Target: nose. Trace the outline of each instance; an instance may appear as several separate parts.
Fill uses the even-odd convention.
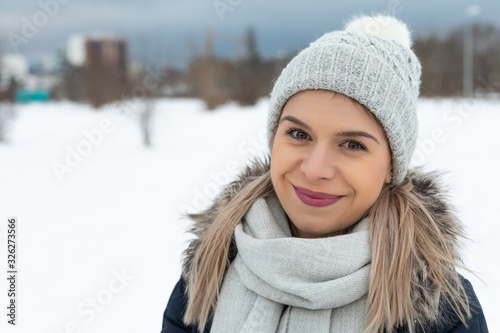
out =
[[[331,152],[327,146],[320,145],[316,145],[309,150],[306,155],[301,164],[300,169],[305,176],[311,181],[315,181],[323,179],[332,179],[336,173],[336,169],[334,161],[334,157]]]

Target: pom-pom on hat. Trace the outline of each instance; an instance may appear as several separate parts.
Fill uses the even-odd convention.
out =
[[[330,90],[349,96],[367,107],[381,123],[387,137],[392,154],[393,170],[393,185],[402,183],[407,172],[410,161],[415,149],[418,131],[416,107],[420,84],[421,66],[411,47],[411,35],[405,24],[392,16],[359,16],[347,23],[344,30],[326,33],[296,55],[283,70],[276,82],[271,93],[267,129],[267,133],[269,149],[272,150],[272,139],[283,107],[289,98],[300,91],[312,89]]]

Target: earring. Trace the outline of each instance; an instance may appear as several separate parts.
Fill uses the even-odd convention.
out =
[[[390,183],[392,183],[393,177],[391,174],[390,179]]]

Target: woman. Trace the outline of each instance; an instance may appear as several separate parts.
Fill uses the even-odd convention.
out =
[[[456,272],[459,266],[458,243],[462,230],[435,175],[407,169],[415,148],[418,129],[416,107],[419,91],[421,66],[411,49],[410,35],[404,23],[389,16],[359,17],[350,22],[344,31],[335,31],[324,35],[298,54],[281,73],[271,94],[268,130],[270,161],[256,161],[234,182],[228,185],[207,212],[189,215],[196,223],[192,231],[197,237],[186,250],[182,276],[173,292],[164,314],[163,332],[488,332],[480,304],[470,283]]]

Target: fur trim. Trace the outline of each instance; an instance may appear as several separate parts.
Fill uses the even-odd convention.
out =
[[[221,209],[227,205],[238,192],[254,180],[266,172],[270,169],[270,157],[268,156],[263,160],[256,158],[238,175],[238,179],[230,183],[224,188],[219,196],[215,200],[212,206],[203,212],[195,214],[187,214],[187,217],[194,221],[194,225],[189,231],[197,237],[189,243],[188,247],[183,254],[183,263],[182,274],[187,282],[190,269],[195,252],[210,226],[215,219]],[[229,255],[230,262],[236,256],[237,252],[235,241],[233,237],[230,247]]]
[[[451,205],[448,193],[443,187],[442,174],[435,172],[424,172],[420,168],[409,170],[404,181],[410,179],[414,187],[412,191],[428,210],[438,224],[439,230],[442,234],[446,244],[446,247],[450,250],[453,257],[457,262],[462,262],[460,255],[460,241],[465,238],[463,228],[454,209]],[[440,298],[440,294],[430,276],[422,274],[423,272],[415,269],[413,274],[417,274],[416,280],[421,282],[417,285],[413,285],[411,293],[413,302],[416,306],[416,317],[419,323],[423,323],[427,322],[430,325],[434,325],[440,313],[444,311],[451,311],[445,299]],[[427,332],[430,327],[420,327],[423,332]]]
[[[406,181],[411,180],[413,184],[413,191],[439,223],[439,227],[446,240],[447,246],[455,257],[459,262],[459,239],[463,237],[463,230],[454,210],[449,203],[447,192],[442,187],[439,173],[426,173],[419,169],[408,170]],[[190,230],[196,237],[189,245],[183,254],[183,266],[182,273],[185,280],[189,279],[191,265],[196,251],[212,222],[222,208],[226,206],[237,193],[255,179],[270,169],[270,158],[268,155],[264,160],[254,159],[238,177],[239,178],[226,186],[210,208],[198,214],[190,214],[186,216],[194,221],[194,225]],[[436,307],[439,295],[427,276],[419,276],[418,280],[423,282],[418,286],[413,286],[413,300],[417,307],[417,317],[432,323],[436,318]],[[233,260],[238,252],[233,238],[230,246],[229,261]]]

